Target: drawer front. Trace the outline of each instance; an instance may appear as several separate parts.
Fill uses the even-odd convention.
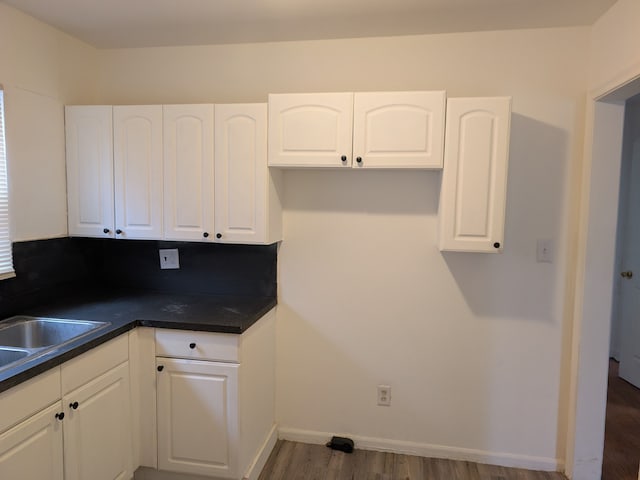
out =
[[[56,367],[23,383],[1,393],[0,396],[0,433],[36,413],[42,410],[60,399],[60,368]]]
[[[156,356],[204,360],[240,363],[239,340],[240,336],[233,334],[216,333],[192,331],[156,329]]]
[[[128,334],[124,334],[79,356],[63,364],[61,368],[61,373],[62,395],[64,395],[122,363],[128,360],[129,349],[128,338]]]

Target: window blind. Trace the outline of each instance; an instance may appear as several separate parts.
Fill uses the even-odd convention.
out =
[[[3,279],[15,276],[13,264],[9,224],[9,207],[8,180],[6,156],[5,130],[4,107],[4,90],[0,84],[0,279]]]

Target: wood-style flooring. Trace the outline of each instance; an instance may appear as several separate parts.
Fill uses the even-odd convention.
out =
[[[618,377],[618,362],[610,360],[609,371],[605,433],[605,443],[602,480],[638,480],[638,468],[640,460],[640,390]]]
[[[478,464],[470,462],[428,458],[380,452],[357,450],[350,454],[332,450],[322,445],[313,445],[279,440],[258,480],[566,480],[561,473],[539,472]]]

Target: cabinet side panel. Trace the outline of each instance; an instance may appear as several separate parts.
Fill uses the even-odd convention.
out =
[[[270,432],[275,422],[275,349],[276,309],[273,309],[257,322],[245,333],[241,337],[242,365],[242,375],[240,379],[240,416],[242,437],[241,442],[241,471],[245,472],[255,458]]]

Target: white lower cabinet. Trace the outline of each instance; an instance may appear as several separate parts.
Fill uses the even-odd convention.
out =
[[[41,480],[127,480],[133,477],[132,427],[127,334],[123,335],[11,389],[0,393],[0,479]]]
[[[62,397],[67,414],[64,419],[64,448],[65,480],[129,480],[132,476],[132,464],[130,403],[129,384],[129,366],[126,362]]]
[[[57,403],[47,408],[0,435],[0,479],[45,480],[63,480],[63,429],[62,422],[56,417],[62,409],[59,401]]]
[[[238,375],[239,365],[181,359],[157,358],[158,456],[158,468],[163,470],[229,478],[237,477],[237,458],[239,434],[238,427]]]
[[[194,478],[239,479],[256,480],[277,440],[275,424],[275,311],[270,311],[242,335],[179,330],[155,329],[157,431],[157,468],[142,468],[135,477],[149,480]],[[148,392],[141,395],[141,410],[153,403]],[[140,442],[153,437],[153,432],[142,429]]]

